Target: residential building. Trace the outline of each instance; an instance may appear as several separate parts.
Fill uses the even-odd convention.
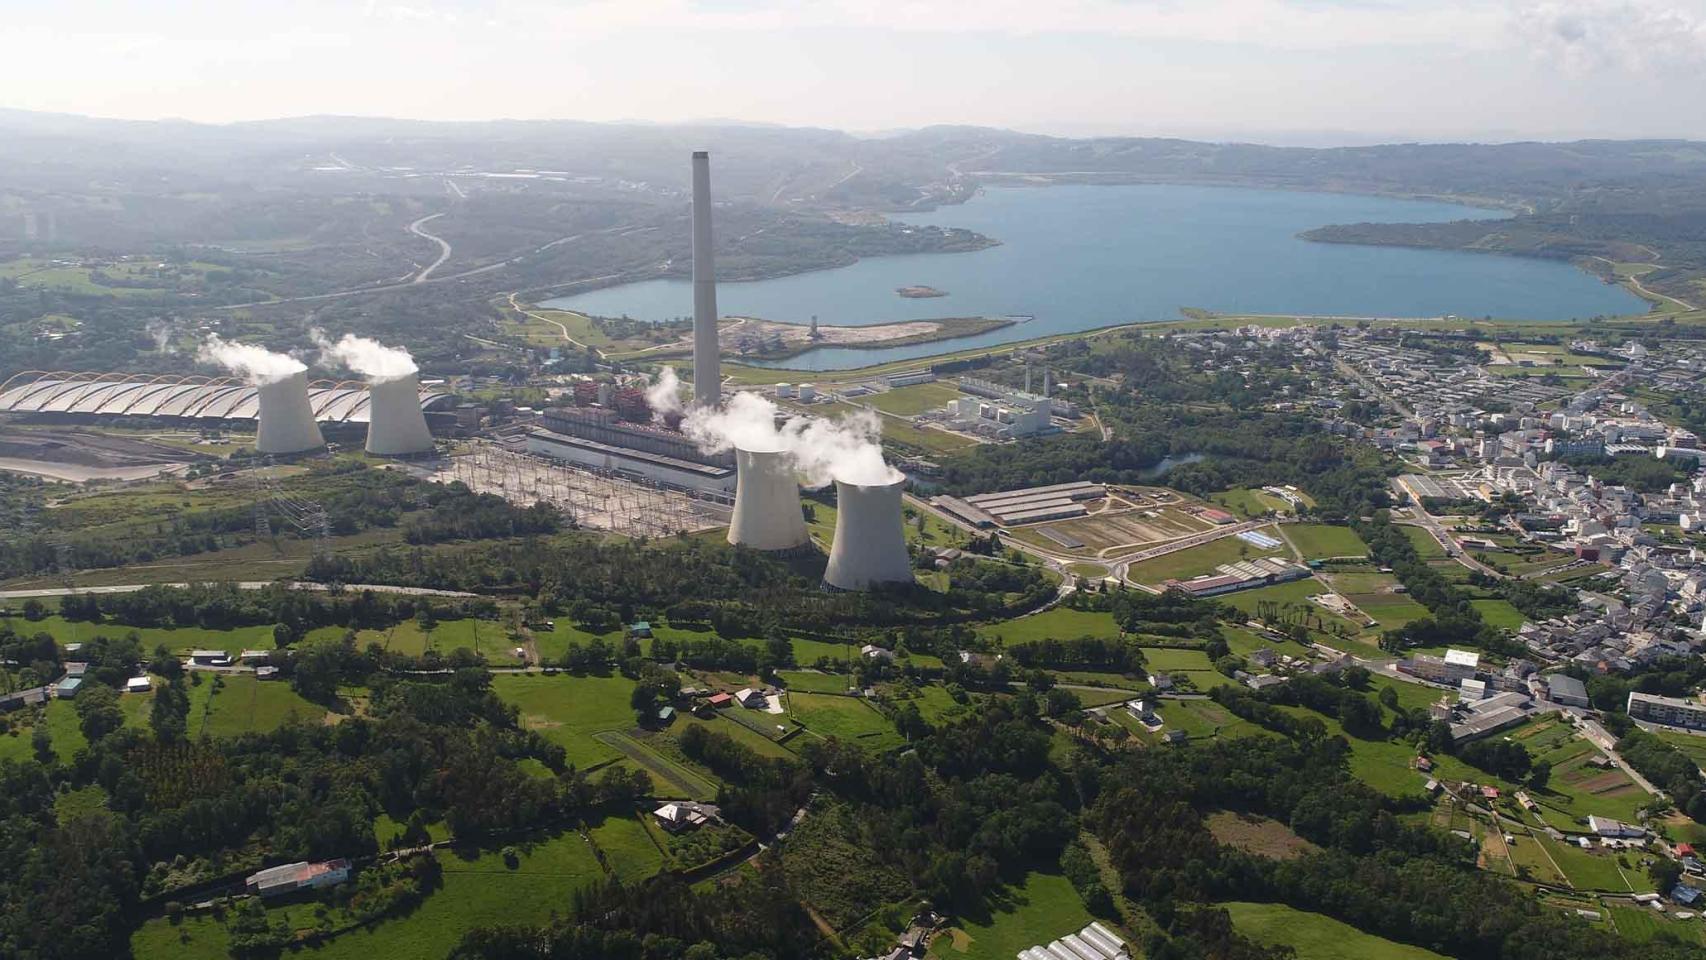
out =
[[[1706,729],[1706,705],[1697,700],[1674,698],[1637,692],[1630,692],[1625,710],[1631,718],[1663,725]]]

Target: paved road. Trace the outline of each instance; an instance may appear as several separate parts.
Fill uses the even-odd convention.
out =
[[[69,595],[94,594],[117,594],[133,592],[156,586],[186,588],[190,583],[180,582],[30,589],[0,590],[0,601],[51,598]],[[345,592],[358,592],[367,591],[408,595],[471,598],[480,596],[472,593],[380,584],[343,584],[340,589]],[[233,584],[240,590],[259,590],[274,586],[282,581],[237,581]],[[294,581],[288,582],[292,589],[314,591],[330,591],[331,585],[315,582]]]
[[[437,259],[414,276],[410,282],[416,284],[426,281],[431,274],[450,257],[453,248],[446,240],[425,230],[423,225],[445,214],[441,212],[424,216],[411,223],[408,228],[409,232],[434,242],[441,248]]]
[[[1335,358],[1333,362],[1340,373],[1357,383],[1388,406],[1406,418],[1413,418],[1415,415],[1413,410],[1399,401],[1384,389],[1348,363],[1341,359]]]

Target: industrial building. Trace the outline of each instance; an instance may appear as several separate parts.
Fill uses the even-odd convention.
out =
[[[960,397],[949,402],[945,409],[949,424],[953,429],[1001,440],[1037,435],[1054,430],[1048,401],[1040,397],[1031,397],[1017,394],[1008,400],[994,402],[973,397]]]
[[[1398,670],[1431,682],[1455,686],[1464,680],[1474,678],[1479,671],[1479,653],[1449,648],[1443,658],[1422,654],[1400,661],[1395,665]]]
[[[736,449],[737,483],[735,505],[727,538],[729,543],[772,552],[795,551],[810,545],[800,500],[799,487],[792,467],[782,451]]]
[[[19,373],[0,384],[0,413],[26,414],[68,419],[120,417],[141,417],[209,423],[258,420],[260,415],[259,388],[238,378],[131,373],[53,372],[32,370]],[[370,392],[358,381],[318,380],[306,382],[308,401],[314,421],[331,424],[366,424],[370,419]],[[455,397],[440,390],[419,389],[416,400],[423,411],[449,410]]]
[[[1083,501],[1106,498],[1106,485],[1082,481],[962,497],[940,496],[933,499],[933,504],[975,527],[1007,526],[1083,516],[1088,513]]]
[[[1631,718],[1657,724],[1687,728],[1706,729],[1706,705],[1697,700],[1675,698],[1637,692],[1630,692],[1625,710]]]
[[[1245,589],[1302,579],[1311,575],[1310,568],[1297,563],[1271,558],[1256,558],[1217,566],[1216,573],[1182,581],[1174,579],[1165,582],[1166,587],[1179,589],[1198,597],[1216,596]]]
[[[1446,718],[1450,724],[1451,735],[1454,741],[1463,742],[1478,738],[1523,722],[1535,714],[1534,704],[1527,695],[1517,691],[1507,691],[1477,700],[1462,700],[1450,706]]]
[[[824,577],[825,585],[842,590],[863,590],[885,583],[912,583],[914,578],[902,526],[901,497],[905,479],[888,484],[860,485],[837,481],[837,513],[835,535]]]
[[[594,469],[639,476],[676,488],[725,493],[735,488],[736,474],[734,453],[707,454],[680,432],[650,424],[622,421],[614,411],[601,408],[561,408],[546,411],[540,418],[541,427],[527,434],[526,449],[532,454],[580,464]]]

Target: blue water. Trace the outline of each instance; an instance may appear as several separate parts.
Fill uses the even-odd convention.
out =
[[[1298,239],[1299,232],[1331,223],[1420,222],[1496,218],[1504,214],[1454,204],[1338,194],[1170,185],[1126,185],[991,189],[964,204],[896,219],[968,228],[1001,241],[1001,245],[977,252],[872,258],[847,267],[768,280],[720,284],[719,309],[725,315],[747,315],[782,321],[859,325],[945,316],[1028,315],[1029,321],[973,337],[884,349],[821,348],[773,365],[806,370],[842,369],[1121,323],[1177,319],[1182,306],[1229,312],[1405,317],[1456,315],[1531,320],[1553,320],[1645,311],[1643,301],[1566,263],[1477,253],[1315,243]],[[691,285],[688,281],[658,280],[608,288],[545,303],[598,314],[656,320],[691,314]],[[894,292],[907,285],[929,285],[950,294],[942,298],[906,299]]]

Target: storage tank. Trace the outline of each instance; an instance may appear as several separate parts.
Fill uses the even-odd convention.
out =
[[[366,446],[367,453],[383,456],[396,456],[431,452],[434,447],[433,438],[427,426],[420,401],[417,374],[412,373],[401,376],[369,382],[369,424]]]
[[[799,489],[792,467],[781,450],[751,450],[736,448],[737,477],[736,498],[727,542],[765,551],[791,551],[810,543],[800,502]]]
[[[864,590],[881,583],[911,583],[914,578],[902,528],[901,496],[905,478],[888,484],[862,485],[836,481],[838,503],[835,535],[824,577],[827,586],[844,590]]]
[[[267,454],[285,454],[302,452],[323,446],[324,442],[309,402],[306,369],[257,383],[259,420],[256,445],[257,452]]]

